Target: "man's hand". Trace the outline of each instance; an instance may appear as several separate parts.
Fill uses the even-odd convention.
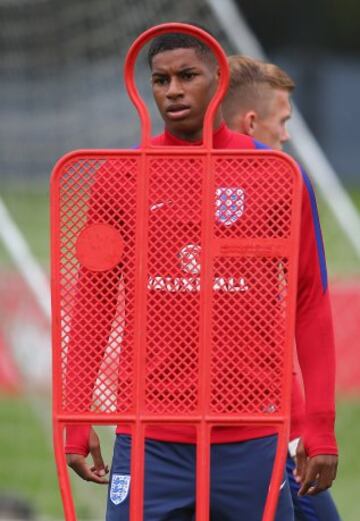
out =
[[[109,471],[108,466],[104,464],[101,452],[100,442],[98,436],[92,427],[89,436],[89,448],[93,461],[93,466],[90,467],[87,463],[85,457],[79,454],[67,454],[66,457],[68,466],[72,468],[82,479],[100,484],[108,484],[109,481],[106,475]]]
[[[294,476],[297,482],[301,484],[298,494],[299,496],[310,495],[315,495],[329,488],[334,480],[336,476],[338,461],[338,457],[335,455],[319,455],[309,458],[307,455],[301,439],[297,448],[295,462],[296,460],[296,467],[294,472]]]

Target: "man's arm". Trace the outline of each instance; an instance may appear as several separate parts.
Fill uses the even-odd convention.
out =
[[[95,383],[98,376],[105,349],[108,343],[113,321],[116,314],[119,283],[122,272],[122,267],[117,265],[113,269],[99,272],[80,267],[70,317],[70,327],[67,357],[65,395],[66,405],[69,410],[89,412],[92,408]],[[88,425],[67,425],[65,449],[68,465],[84,479],[104,483],[103,473],[107,471],[102,459],[99,440],[94,430]],[[102,175],[101,169],[96,174],[97,178],[92,187],[91,197],[88,205],[87,224],[104,223],[110,223],[120,230],[122,226],[120,218],[121,214],[118,208],[118,201],[113,197],[111,185],[107,181],[107,171]],[[90,452],[94,465],[90,467],[86,464],[86,458]],[[114,366],[114,372],[119,369]]]
[[[338,461],[337,455],[320,455],[309,458],[306,453],[302,440],[300,439],[296,452],[296,456],[295,460],[296,464],[295,473],[295,478],[297,482],[301,484],[298,495],[303,496],[307,494],[310,495],[314,495],[327,489],[331,486],[336,477]]]
[[[299,494],[314,494],[329,487],[336,475],[337,459],[337,449],[334,431],[335,407],[335,350],[330,302],[327,281],[326,264],[316,203],[315,196],[308,177],[304,173],[304,186],[301,227],[296,328],[296,340],[298,356],[304,383],[306,410],[304,430],[302,435],[304,450],[302,454],[302,444],[299,448],[297,474],[302,484]]]
[[[305,403],[301,383],[299,379],[299,375],[293,370],[292,386],[291,397],[291,414],[290,437],[290,442],[299,438],[300,438],[304,428],[305,410]]]
[[[86,452],[78,453],[67,453],[66,456],[68,466],[74,470],[82,479],[100,484],[107,484],[109,481],[106,476],[109,471],[108,465],[105,465],[102,457],[100,443],[98,436],[92,427],[88,426],[86,428],[87,432],[86,436],[88,440]],[[78,441],[80,445],[83,441],[83,436],[85,433],[85,428],[82,432],[78,431],[73,433],[74,438],[79,433],[81,437]],[[91,456],[93,461],[93,465],[88,465],[86,461],[87,449]],[[71,427],[68,427],[68,434],[71,429]]]

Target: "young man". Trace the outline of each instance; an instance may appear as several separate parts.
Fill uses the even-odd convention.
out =
[[[304,238],[300,274],[297,337],[299,353],[304,372],[304,379],[309,392],[320,397],[313,403],[305,442],[313,462],[312,471],[305,476],[302,486],[303,493],[329,487],[335,477],[336,457],[323,456],[323,454],[336,454],[336,444],[333,429],[333,363],[334,357],[327,297],[318,281],[321,271],[318,261],[318,249],[309,193],[306,192],[305,210],[302,217],[304,230],[313,229],[309,237]],[[152,139],[154,145],[169,146],[201,144],[204,114],[218,84],[218,68],[210,51],[195,38],[181,34],[167,34],[154,39],[149,50],[153,95],[165,124],[164,133]],[[211,520],[216,521],[257,520],[261,518],[267,493],[277,439],[272,429],[267,427],[233,427],[215,430],[212,437],[211,502]],[[195,517],[195,459],[194,434],[192,430],[182,426],[163,428],[159,426],[147,430],[144,512],[145,521],[190,521]],[[105,469],[96,435],[90,427],[72,427],[68,432],[67,445],[68,463],[82,478],[96,482],[105,482]],[[107,521],[128,520],[129,502],[128,493],[122,495],[122,501],[118,503],[112,500],[112,490],[119,478],[129,486],[130,440],[128,428],[118,425],[111,473],[107,515]],[[221,109],[214,119],[214,146],[218,148],[241,149],[264,148],[250,137],[231,132],[223,121]],[[276,521],[293,521],[293,509],[287,479],[281,485]],[[330,370],[322,371],[323,365],[318,356],[313,357],[311,338],[316,339],[330,366]],[[322,326],[320,331],[310,316],[321,315]],[[85,458],[90,450],[95,466],[88,467]]]
[[[251,136],[274,149],[281,150],[290,137],[285,125],[291,116],[291,104],[290,97],[296,85],[288,74],[276,65],[259,61],[245,56],[237,55],[229,57],[229,61],[231,76],[229,89],[223,103],[224,118],[231,129]],[[303,443],[298,443],[304,428],[304,422],[305,404],[300,383],[294,372],[292,404],[292,418],[290,438],[290,448],[294,456],[297,445],[297,451],[296,455],[297,465],[296,470],[293,458],[289,455],[287,463],[287,469],[294,505],[296,521],[341,521],[329,491],[324,491],[315,496],[302,496],[298,494],[300,488],[299,481],[305,472],[307,459]]]

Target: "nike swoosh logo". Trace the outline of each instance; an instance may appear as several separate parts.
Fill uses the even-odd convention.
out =
[[[166,203],[164,202],[157,202],[159,203],[155,203],[150,206],[150,211],[154,211],[164,207]]]

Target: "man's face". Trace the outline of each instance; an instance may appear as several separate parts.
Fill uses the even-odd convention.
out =
[[[193,48],[180,48],[159,53],[152,58],[152,87],[153,95],[160,113],[168,130],[177,137],[189,141],[195,141],[201,139],[204,116],[209,103],[215,93],[218,77],[216,65],[198,55]]]
[[[257,115],[254,121],[252,136],[258,140],[274,149],[282,150],[284,143],[289,140],[289,135],[286,128],[286,122],[290,119],[291,115],[290,93],[288,91],[279,89],[273,89],[272,93],[265,111],[265,117],[261,117]]]

